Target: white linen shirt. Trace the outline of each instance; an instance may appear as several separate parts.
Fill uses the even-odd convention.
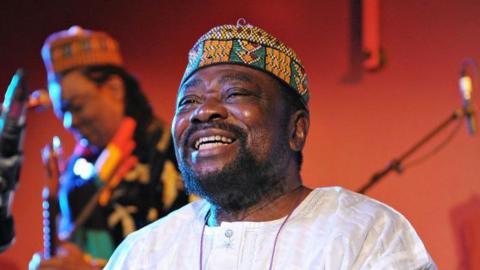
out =
[[[273,259],[273,270],[318,269],[335,270],[366,269],[409,269],[437,269],[412,226],[402,215],[386,205],[365,196],[337,187],[314,189],[295,210],[285,224],[279,235]],[[269,269],[276,235],[285,218],[264,222],[223,222],[217,227],[205,227],[203,247],[200,247],[202,231],[210,204],[202,200],[188,205],[128,236],[117,249],[106,266],[105,270],[200,269],[200,248],[203,250],[203,270],[223,269]]]

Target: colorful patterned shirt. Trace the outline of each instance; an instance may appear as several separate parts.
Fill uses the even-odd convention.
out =
[[[67,167],[60,180],[59,201],[61,214],[59,225],[59,233],[60,237],[71,234],[70,240],[81,247],[85,252],[96,258],[108,259],[117,245],[130,233],[152,222],[187,203],[189,198],[184,191],[182,180],[178,172],[170,133],[168,128],[158,120],[154,120],[146,130],[135,130],[135,137],[136,147],[132,154],[139,160],[123,178],[121,182],[113,188],[107,204],[101,207],[97,202],[94,209],[85,221],[71,233],[75,222],[88,203],[103,184],[91,171],[99,154],[75,154],[70,158]]]

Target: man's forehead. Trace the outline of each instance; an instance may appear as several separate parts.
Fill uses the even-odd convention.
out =
[[[182,85],[181,90],[184,90],[189,88],[198,86],[208,81],[214,81],[218,83],[222,84],[235,81],[256,84],[258,84],[259,81],[269,79],[270,77],[262,72],[249,67],[246,67],[239,65],[224,64],[226,65],[219,65],[211,66],[200,69],[190,76],[190,78]]]

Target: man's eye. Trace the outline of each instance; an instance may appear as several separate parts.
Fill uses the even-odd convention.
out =
[[[232,88],[227,91],[225,96],[227,100],[233,100],[239,98],[246,98],[254,96],[252,92],[248,90],[239,88]]]
[[[180,108],[188,105],[194,104],[198,102],[198,99],[194,97],[184,97],[186,98],[182,98],[178,104],[179,109]]]
[[[230,97],[245,96],[247,94],[237,91],[235,92],[230,93],[229,92],[228,97]]]

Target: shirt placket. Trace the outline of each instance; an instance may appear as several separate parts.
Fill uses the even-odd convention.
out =
[[[214,232],[213,247],[208,260],[208,265],[207,269],[229,269],[234,270],[239,269],[239,259],[241,255],[241,247],[242,235],[244,230],[242,224],[228,223],[222,223],[220,227],[216,228]]]

